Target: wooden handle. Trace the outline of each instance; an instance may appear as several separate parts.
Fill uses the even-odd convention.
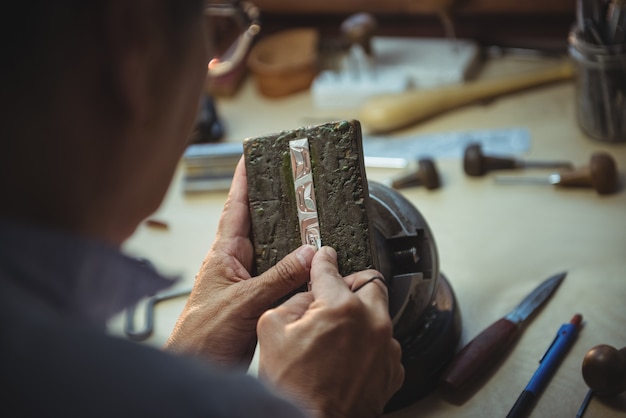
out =
[[[610,154],[603,152],[597,152],[592,155],[589,165],[572,171],[564,171],[560,173],[560,179],[558,185],[564,187],[592,187],[596,190],[598,194],[610,194],[616,192],[619,188],[619,175],[615,161]]]
[[[518,333],[520,328],[514,323],[504,318],[501,318],[479,334],[458,353],[442,377],[441,382],[445,389],[455,391],[464,387],[468,382],[473,381],[497,362],[514,340]]]
[[[423,158],[418,161],[418,170],[411,172],[392,181],[392,187],[395,189],[400,189],[413,186],[421,185],[425,187],[429,190],[433,190],[439,188],[441,184],[439,173],[433,160],[429,158]]]
[[[619,350],[612,346],[603,344],[594,347],[588,351],[583,360],[582,367],[582,372],[584,381],[594,393],[603,396],[614,396],[626,391],[626,347]]]
[[[481,149],[481,145],[477,143],[472,143],[466,147],[464,154],[463,166],[466,174],[470,176],[481,176],[492,170],[507,169],[512,169],[519,168],[519,163],[516,159],[490,156],[484,155]]]
[[[454,108],[480,100],[512,92],[542,84],[571,78],[573,74],[573,67],[569,61],[553,67],[517,75],[488,80],[483,80],[465,83],[460,85],[423,90],[419,90],[395,94],[377,96],[368,100],[360,110],[359,119],[369,132],[384,132],[403,127]]]

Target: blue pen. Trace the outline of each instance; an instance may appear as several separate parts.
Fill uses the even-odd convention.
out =
[[[576,314],[570,322],[561,326],[554,340],[540,361],[540,365],[508,414],[506,418],[517,418],[526,417],[529,413],[537,398],[558,366],[560,362],[573,343],[581,326],[582,318],[581,314]]]

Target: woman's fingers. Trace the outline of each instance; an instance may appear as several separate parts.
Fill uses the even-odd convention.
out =
[[[241,285],[247,287],[247,293],[250,297],[249,303],[256,305],[261,312],[279,299],[305,284],[309,277],[309,271],[314,254],[316,253],[316,248],[310,245],[303,245],[282,259],[274,266],[259,276],[251,278]]]
[[[310,275],[311,288],[316,300],[332,301],[337,299],[342,293],[349,292],[349,288],[338,271],[337,262],[337,253],[333,248],[326,246],[320,248],[313,258]]]
[[[250,222],[248,200],[247,177],[243,155],[238,163],[234,173],[233,178],[227,200],[218,225],[217,235],[217,239],[245,238],[249,238]]]

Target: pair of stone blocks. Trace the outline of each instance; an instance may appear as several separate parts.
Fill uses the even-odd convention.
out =
[[[294,172],[289,142],[298,139],[308,139],[310,162],[321,240],[321,244],[333,247],[337,252],[340,273],[345,276],[357,271],[375,267],[375,253],[374,236],[368,216],[369,194],[363,159],[361,129],[358,121],[341,121],[307,127],[244,140],[244,152],[246,165],[252,229],[252,236],[255,252],[255,274],[261,274],[290,252],[303,244],[298,215],[298,205],[302,206],[303,196],[298,197],[294,183]]]

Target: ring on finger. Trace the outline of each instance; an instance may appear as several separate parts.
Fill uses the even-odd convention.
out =
[[[374,276],[363,283],[356,288],[351,292],[355,293],[361,289],[365,286],[377,280],[379,280],[387,289],[388,285],[385,279],[381,276]]]

